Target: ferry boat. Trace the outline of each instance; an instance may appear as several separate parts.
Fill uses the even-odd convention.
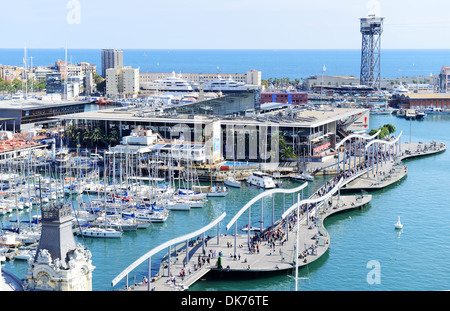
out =
[[[261,188],[268,189],[276,188],[276,185],[273,179],[269,176],[268,176],[261,172],[254,172],[247,178],[246,182],[250,185],[256,186]]]
[[[146,82],[142,83],[142,87],[144,90],[157,91],[194,91],[198,89],[197,85],[193,83],[183,79],[181,75],[177,75],[173,71],[173,76],[162,79],[156,80],[152,82]]]

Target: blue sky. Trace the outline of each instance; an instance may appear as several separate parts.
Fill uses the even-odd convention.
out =
[[[382,37],[382,49],[450,49],[450,1],[446,0],[279,0],[126,0],[0,0],[2,20],[0,48],[23,48],[26,41],[28,48],[63,48],[67,42],[69,48],[172,49],[361,49],[361,35],[359,31],[359,19],[373,10],[385,18],[385,25]]]

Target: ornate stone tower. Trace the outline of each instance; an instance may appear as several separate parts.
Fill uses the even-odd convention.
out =
[[[95,268],[92,264],[90,251],[86,249],[80,244],[76,245],[72,230],[72,224],[71,207],[62,203],[54,203],[42,208],[42,231],[35,258],[30,258],[28,262],[28,271],[24,276],[28,279],[25,283],[26,290],[59,291],[92,291],[92,272]]]

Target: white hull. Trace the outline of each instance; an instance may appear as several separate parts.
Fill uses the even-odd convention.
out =
[[[122,232],[113,229],[95,228],[90,228],[86,229],[82,229],[76,233],[78,234],[86,237],[103,238],[121,238],[122,236]]]
[[[260,228],[255,227],[251,226],[250,229],[250,231],[260,231]],[[244,227],[240,229],[242,230],[240,231],[244,231],[246,232],[248,231],[248,227]]]
[[[190,209],[190,205],[185,203],[176,203],[170,202],[166,205],[163,206],[168,210],[181,211],[189,211]]]
[[[224,184],[231,187],[240,188],[241,186],[241,182],[239,181],[237,181],[233,179],[225,179],[224,182]]]
[[[36,251],[34,250],[26,250],[24,251],[20,251],[16,253],[13,257],[18,260],[29,260],[27,259],[32,258],[36,255]]]
[[[207,197],[224,197],[228,195],[228,191],[227,191],[226,187],[222,187],[212,186],[207,193]]]
[[[270,177],[258,172],[256,172],[247,178],[246,182],[250,185],[259,187],[265,189],[269,189],[276,188],[276,185],[273,179]]]
[[[401,229],[403,228],[403,224],[401,224],[400,217],[398,217],[398,220],[396,224],[394,225],[395,229]]]
[[[157,212],[147,213],[138,213],[136,216],[136,220],[141,221],[157,223],[165,222],[166,221],[168,217],[168,213],[167,212],[159,211],[155,211]]]
[[[305,174],[301,174],[297,175],[294,176],[290,178],[293,180],[296,181],[313,181],[314,179],[311,175]]]
[[[221,193],[208,193],[207,196],[210,197],[224,197],[228,195],[228,192],[223,192]]]

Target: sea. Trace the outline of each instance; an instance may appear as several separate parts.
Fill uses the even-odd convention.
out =
[[[447,261],[450,256],[450,243],[446,240],[450,234],[450,206],[449,202],[450,166],[450,151],[404,161],[408,168],[408,175],[400,181],[382,190],[372,192],[372,201],[361,210],[353,210],[334,215],[325,220],[331,243],[327,252],[319,259],[299,270],[298,291],[437,291],[450,289],[450,267]],[[221,234],[227,234],[225,226],[242,206],[263,190],[244,185],[240,188],[230,188],[227,198],[210,198],[204,207],[185,211],[171,211],[167,221],[136,232],[126,232],[121,239],[111,239],[75,238],[93,253],[93,291],[110,291],[125,287],[124,280],[113,288],[110,282],[129,265],[153,248],[171,239],[197,230],[210,223],[223,213],[227,213],[220,230]],[[153,64],[160,61],[161,72],[172,70],[190,72],[213,72],[217,65],[224,72],[239,72],[255,68],[263,72],[263,77],[278,76],[320,74],[324,63],[329,73],[358,75],[359,55],[357,51],[318,51],[316,60],[314,51],[199,51],[147,51],[131,51],[137,55],[134,63],[130,62],[131,56],[125,56],[129,65],[136,66],[139,59],[152,58]],[[430,114],[423,120],[407,120],[391,115],[370,115],[370,129],[375,129],[387,123],[394,124],[397,136],[402,130],[402,142],[443,142],[450,145],[450,114],[434,115]],[[293,291],[295,287],[292,271],[274,275],[234,279],[202,280],[190,287],[189,291]],[[385,51],[384,62],[391,54],[390,67],[384,65],[384,71],[395,77],[401,67],[405,76],[417,72],[406,67],[414,65],[421,72],[438,72],[441,66],[446,64],[449,53],[444,51],[403,51]],[[17,260],[4,262],[2,268],[22,278],[27,270],[27,262]],[[318,176],[308,186],[305,195],[311,194],[333,176]],[[130,283],[134,281],[140,282],[147,271],[147,262],[136,268],[129,277]],[[86,58],[81,51],[77,60],[99,63],[100,51],[87,51]],[[271,223],[272,198],[265,200],[264,223]],[[281,197],[275,196],[275,219],[280,218],[282,211]],[[152,257],[152,271],[158,271],[163,252]],[[52,60],[43,50],[29,50],[41,56],[42,62],[46,64]],[[0,50],[0,63],[6,63],[5,54],[11,62],[11,50]],[[399,215],[404,226],[401,231],[395,230],[394,225]],[[299,185],[285,180],[283,187],[294,187]],[[258,226],[259,215],[252,217],[252,225]],[[238,228],[245,226],[247,217],[238,221]],[[28,219],[28,213],[22,212],[19,218]],[[2,224],[8,224],[8,217],[2,217]],[[290,62],[279,55],[289,55]],[[216,235],[216,228],[207,234]],[[374,268],[378,277],[374,282]],[[189,64],[195,59],[199,64]],[[286,206],[290,203],[287,195]]]
[[[261,71],[262,79],[277,78],[304,79],[313,75],[345,75],[360,76],[361,51],[356,49],[350,50],[180,50],[148,49],[131,50],[123,49],[123,65],[139,68],[140,72],[161,73],[171,72],[180,73],[244,73],[253,69]],[[426,76],[439,74],[441,67],[450,64],[450,50],[382,50],[380,57],[381,69],[381,78],[393,79],[403,77]],[[36,49],[28,48],[27,53],[27,65],[44,66],[53,65],[58,59],[65,60],[65,49]],[[67,59],[69,63],[86,62],[97,65],[97,71],[101,75],[101,49],[67,49]],[[0,49],[0,64],[7,65],[23,66],[24,56],[24,49]]]

